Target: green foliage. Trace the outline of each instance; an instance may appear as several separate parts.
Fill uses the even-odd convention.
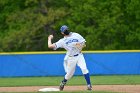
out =
[[[125,49],[140,49],[140,20],[140,5],[139,7],[140,1],[138,0],[76,0],[78,1],[72,0],[0,0],[0,51],[38,51],[49,50],[47,47],[47,36],[53,32],[55,36],[55,42],[62,37],[59,30],[61,25],[65,24],[68,25],[70,30],[74,32],[78,32],[79,33],[86,38],[87,44],[86,50],[102,50]]]
[[[45,50],[47,49],[46,45],[47,39],[47,37],[49,33],[48,29],[52,28],[52,24],[57,20],[64,16],[65,14],[65,10],[63,9],[58,9],[48,8],[44,5],[46,1],[47,0],[20,0],[22,1],[16,0],[7,0],[7,2],[1,2],[2,5],[3,3],[3,11],[0,11],[6,16],[1,16],[3,20],[1,20],[1,23],[3,23],[0,27],[1,28],[0,31],[1,34],[0,39],[1,44],[0,45],[1,51],[30,51]],[[48,28],[44,30],[44,29],[47,24],[48,26]],[[14,3],[17,2],[17,4]]]

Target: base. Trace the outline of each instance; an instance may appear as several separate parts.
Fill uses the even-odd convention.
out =
[[[55,91],[61,91],[57,88],[44,88],[40,89],[37,91],[42,92]]]

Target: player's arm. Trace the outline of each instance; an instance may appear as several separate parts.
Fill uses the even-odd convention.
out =
[[[77,33],[76,35],[79,39],[79,42],[76,43],[76,46],[80,49],[84,49],[82,48],[86,47],[86,43],[85,45],[86,41],[81,35]]]
[[[48,38],[48,48],[54,49],[56,47],[54,43],[52,43],[53,35],[49,35]]]

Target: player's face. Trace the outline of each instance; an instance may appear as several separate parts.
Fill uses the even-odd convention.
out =
[[[62,31],[61,34],[65,36],[65,35]]]

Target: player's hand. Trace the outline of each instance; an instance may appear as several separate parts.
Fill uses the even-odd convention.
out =
[[[78,46],[78,47],[82,45],[78,42],[77,44],[76,42],[76,46]]]
[[[81,44],[79,42],[74,45],[78,48],[81,48]]]
[[[84,49],[82,48],[86,47],[85,43],[78,43],[80,42],[76,43],[76,45],[75,46],[80,49]]]
[[[53,35],[49,35],[48,38],[49,39],[53,39]]]

